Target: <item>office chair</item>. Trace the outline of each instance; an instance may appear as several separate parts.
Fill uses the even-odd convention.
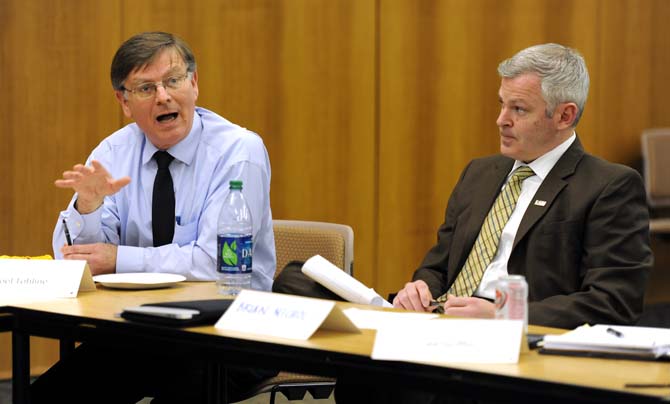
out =
[[[320,255],[349,274],[353,275],[353,229],[347,225],[321,222],[285,220],[273,220],[277,265],[276,277],[287,264],[292,261],[305,261],[316,254]],[[276,376],[265,380],[254,387],[248,397],[270,392],[270,404],[274,404],[277,392],[281,392],[289,400],[302,400],[308,390],[314,399],[325,399],[329,397],[335,386],[335,378],[287,372],[281,372]]]
[[[273,220],[277,261],[277,270],[275,278],[290,261],[305,261],[317,253],[353,277],[353,254],[354,236],[352,228],[347,225],[323,222],[288,220]]]
[[[648,202],[653,214],[650,223],[650,232],[653,234],[670,234],[670,215],[666,212],[660,216],[656,211],[665,208],[670,208],[670,175],[666,174],[670,171],[670,161],[668,157],[670,154],[670,128],[652,128],[644,131],[641,137],[641,141],[645,184]]]

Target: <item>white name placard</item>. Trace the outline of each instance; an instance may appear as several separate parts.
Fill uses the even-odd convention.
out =
[[[391,326],[380,328],[377,332],[372,354],[372,359],[391,360],[436,364],[461,363],[518,363],[523,330],[523,321],[517,320],[441,319],[434,319],[406,324],[401,321]]]
[[[76,297],[79,291],[95,290],[95,285],[86,261],[80,260],[41,260],[19,259],[0,259],[0,300],[4,301],[11,300],[42,300],[50,298]]]
[[[216,328],[253,334],[291,339],[308,340],[319,327],[337,331],[359,333],[360,331],[344,314],[336,305],[334,301],[307,298],[289,295],[248,290],[243,290],[236,298],[233,303],[215,325]]]

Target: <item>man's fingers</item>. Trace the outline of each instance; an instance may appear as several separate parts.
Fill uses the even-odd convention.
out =
[[[403,289],[401,297],[403,305],[406,309],[413,310],[420,310],[416,302],[419,301],[418,294],[415,287],[412,283],[407,283]]]
[[[70,254],[68,255],[64,255],[63,258],[67,260],[82,260],[86,261],[87,260],[91,257],[90,254]]]
[[[102,164],[97,160],[92,160],[91,162],[91,166],[96,170],[106,170]]]
[[[400,308],[407,310],[411,310],[413,309],[411,305],[411,303],[408,298],[405,289],[401,289],[398,293],[394,299],[394,306]]]
[[[109,173],[106,169],[100,162],[96,160],[91,160],[91,165],[87,167],[89,169],[91,173],[93,173],[106,177],[110,177]]]
[[[70,188],[75,183],[71,180],[66,180],[60,179],[54,181],[54,185],[61,188]]]
[[[117,192],[122,188],[129,184],[131,181],[130,177],[126,176],[116,180],[110,181],[110,183],[113,193]]]
[[[71,171],[74,172],[78,173],[81,175],[89,175],[93,173],[94,173],[94,169],[91,167],[80,164],[76,164]]]
[[[449,315],[461,317],[472,317],[472,310],[466,306],[467,307],[454,307],[446,308],[445,306],[444,314]]]
[[[64,246],[61,250],[64,255],[81,254],[88,254],[92,253],[95,247],[95,244],[75,244],[70,246]]]
[[[469,297],[458,297],[453,295],[449,295],[447,300],[445,303],[445,311],[447,308],[458,307],[462,307],[467,306]]]
[[[413,283],[416,287],[419,298],[423,308],[425,309],[429,308],[432,299],[432,295],[427,284],[422,281],[417,281]]]
[[[422,302],[423,299],[422,294],[426,293],[431,294],[426,289],[422,291],[421,283],[425,287],[425,283],[419,281],[417,282],[411,282],[406,284],[404,288],[400,291],[398,295],[399,301],[403,308],[410,310],[419,311],[421,312],[426,311],[426,306]],[[430,297],[426,298],[429,302]]]

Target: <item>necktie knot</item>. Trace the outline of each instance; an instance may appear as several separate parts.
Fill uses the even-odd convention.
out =
[[[511,179],[510,177],[510,181],[517,180],[515,181],[520,182],[531,176],[535,174],[532,169],[528,166],[519,166],[513,173]]]
[[[174,157],[167,152],[165,151],[157,151],[153,156],[157,163],[158,167],[159,170],[166,169],[168,168],[170,164],[174,159]]]

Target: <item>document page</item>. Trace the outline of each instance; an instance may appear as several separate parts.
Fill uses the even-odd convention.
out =
[[[353,303],[366,304],[385,307],[392,307],[392,305],[376,293],[373,289],[369,288],[324,258],[319,255],[315,255],[305,262],[302,268],[303,273],[341,297]]]
[[[396,325],[397,324],[403,324],[403,326],[411,326],[414,322],[431,320],[440,317],[436,314],[408,312],[399,312],[375,310],[366,310],[355,308],[349,308],[342,311],[358,328],[373,329],[379,329]]]

